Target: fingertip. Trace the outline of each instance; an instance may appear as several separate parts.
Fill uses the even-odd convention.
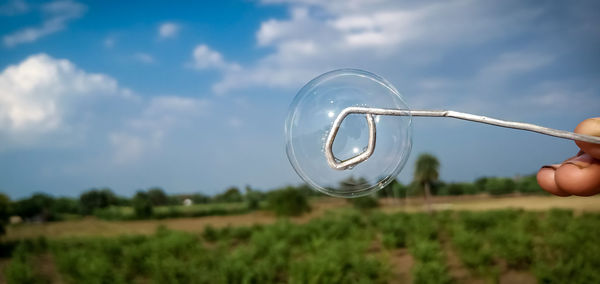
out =
[[[593,159],[585,153],[584,155],[563,164],[555,171],[554,175],[555,183],[559,189],[567,193],[579,196],[591,196],[600,193],[600,161]]]
[[[555,174],[556,170],[560,165],[548,165],[550,166],[545,166],[540,169],[536,175],[537,181],[541,188],[550,193],[554,195],[563,197],[570,196],[571,194],[560,189],[555,180]]]
[[[578,124],[574,131],[576,133],[594,136],[600,136],[600,116],[595,118],[590,118],[585,120]],[[578,147],[582,149],[585,152],[589,154],[596,159],[600,159],[600,144],[591,143],[580,141],[575,141]]]

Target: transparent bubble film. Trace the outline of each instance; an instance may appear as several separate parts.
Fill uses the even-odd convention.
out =
[[[291,104],[285,126],[286,148],[288,158],[293,167],[303,180],[317,190],[329,195],[341,197],[358,197],[372,193],[384,187],[394,179],[406,163],[411,149],[411,116],[374,116],[377,133],[375,151],[369,159],[351,168],[344,170],[335,170],[328,165],[325,155],[325,143],[333,122],[341,111],[348,107],[372,107],[408,110],[408,106],[397,90],[383,78],[365,71],[352,69],[342,69],[323,74],[306,84],[298,93]],[[342,123],[333,144],[333,152],[336,158],[343,160],[350,158],[364,151],[368,144],[369,130],[364,114],[350,114]]]

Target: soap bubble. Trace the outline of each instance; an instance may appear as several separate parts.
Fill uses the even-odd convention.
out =
[[[388,82],[379,76],[365,71],[352,69],[342,69],[323,74],[306,84],[298,93],[290,106],[285,128],[287,156],[294,169],[306,183],[317,190],[329,195],[341,197],[358,197],[372,193],[384,187],[394,179],[406,163],[411,149],[411,116],[374,116],[377,134],[375,151],[369,159],[346,170],[335,170],[328,165],[325,155],[325,143],[334,120],[343,109],[354,106],[408,110],[408,106],[397,90]],[[368,144],[369,133],[365,114],[350,114],[343,121],[333,144],[333,152],[336,158],[345,160],[363,152]]]

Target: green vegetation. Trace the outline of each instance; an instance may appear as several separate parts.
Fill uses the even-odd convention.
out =
[[[243,197],[242,195],[237,187],[232,187],[230,188],[229,188],[224,192],[215,196],[214,199],[217,202],[241,202],[243,201]]]
[[[267,195],[268,208],[272,210],[279,216],[298,216],[302,214],[311,210],[308,200],[307,194],[303,190],[292,187],[288,187],[283,189],[269,192],[268,197]]]
[[[37,193],[28,198],[13,201],[0,197],[0,233],[3,228],[2,224],[7,222],[8,216],[18,216],[27,222],[40,222],[57,221],[80,218],[87,215],[92,215],[105,220],[161,219],[168,218],[191,217],[243,214],[253,210],[264,209],[272,209],[278,214],[295,216],[309,211],[307,197],[316,194],[305,185],[296,187],[289,186],[279,190],[272,191],[268,194],[251,188],[247,185],[245,195],[233,186],[224,192],[211,197],[198,193],[186,195],[167,195],[163,189],[155,187],[146,191],[138,190],[132,199],[118,196],[109,189],[93,189],[83,192],[78,199],[65,197],[56,198],[50,195],[42,193]],[[291,200],[285,200],[279,203],[290,208],[286,209],[279,205],[265,206],[270,195],[274,199],[291,197]],[[284,192],[282,196],[279,192]],[[4,217],[2,212],[6,213]]]
[[[305,224],[294,224],[284,219],[272,225],[256,225],[249,227],[232,227],[216,228],[208,225],[201,234],[184,233],[159,227],[154,235],[136,236],[71,238],[50,240],[40,239],[21,241],[5,247],[11,250],[11,260],[3,275],[9,283],[36,283],[52,281],[48,272],[40,270],[40,261],[51,261],[61,279],[68,283],[121,283],[142,282],[165,283],[182,282],[205,283],[307,283],[383,283],[393,280],[395,270],[409,268],[394,266],[393,258],[397,250],[405,250],[412,256],[413,264],[410,270],[414,283],[448,283],[454,280],[447,262],[449,249],[453,250],[472,276],[497,283],[501,276],[509,271],[525,271],[544,283],[596,283],[600,281],[599,261],[600,247],[596,237],[600,234],[600,214],[585,213],[577,216],[566,210],[554,210],[542,212],[507,210],[476,212],[439,212],[435,214],[409,213],[385,214],[375,210],[372,214],[361,214],[358,210],[346,209],[312,220]]]
[[[425,201],[426,201],[428,210],[431,211],[431,205],[429,200],[431,193],[431,185],[438,180],[439,176],[439,166],[440,164],[436,157],[427,153],[423,153],[425,154],[420,154],[415,163],[414,179],[414,183],[419,186],[422,186],[424,194]]]
[[[348,199],[349,202],[356,208],[360,210],[367,210],[371,209],[376,208],[380,205],[378,201],[375,197],[371,196],[363,196],[363,197]]]
[[[109,189],[102,189],[100,190],[96,189],[92,189],[81,194],[80,199],[80,203],[81,213],[85,215],[90,215],[96,210],[106,208],[112,205],[118,205],[118,199],[114,193]]]
[[[138,191],[133,199],[133,207],[136,217],[140,219],[146,219],[152,217],[153,213],[153,203],[148,193],[143,191]]]
[[[266,192],[259,191],[246,186],[244,194],[236,187],[231,187],[221,193],[211,197],[200,193],[173,195],[167,195],[162,188],[154,187],[147,190],[138,190],[132,198],[118,196],[107,188],[89,190],[82,193],[78,199],[63,197],[56,198],[45,193],[37,193],[28,198],[12,201],[0,198],[0,234],[8,216],[20,216],[25,222],[46,222],[80,218],[87,215],[92,215],[107,220],[157,219],[242,214],[254,210],[264,209],[271,210],[280,216],[297,216],[310,211],[308,197],[321,195],[306,185],[290,186]],[[439,180],[439,162],[436,157],[430,154],[421,154],[417,159],[413,182],[406,186],[396,180],[393,181],[374,196],[350,200],[355,207],[362,210],[376,208],[379,204],[377,197],[386,197],[397,198],[409,195],[424,195],[429,208],[429,195],[454,195],[487,193],[491,195],[501,195],[517,192],[530,194],[543,192],[537,183],[534,175],[515,178],[484,177],[478,179],[473,183],[453,183],[447,184]],[[351,177],[340,182],[338,190],[342,192],[347,191],[354,191],[358,188],[364,188],[368,181],[360,177]],[[3,209],[7,216],[1,216]],[[2,210],[2,202],[7,203]]]
[[[8,221],[9,216],[10,212],[9,205],[10,207],[10,199],[5,195],[1,193],[0,194],[0,236],[1,236],[5,233],[5,229],[4,227]]]
[[[45,250],[35,249],[25,243],[20,243],[14,251],[14,257],[7,269],[8,282],[32,283],[49,279],[39,279],[32,261],[40,255],[50,253],[62,278],[68,283],[125,283],[136,282],[177,283],[271,283],[279,282],[312,283],[384,283],[388,275],[388,268],[382,260],[374,255],[365,255],[374,235],[366,220],[355,214],[343,214],[312,221],[304,225],[296,225],[283,221],[267,226],[215,229],[209,226],[201,236],[159,228],[153,236],[126,236],[115,238],[70,239],[50,241]]]
[[[487,277],[497,282],[502,264],[511,269],[533,271],[540,282],[549,283],[598,283],[600,279],[600,272],[596,269],[600,263],[597,256],[600,252],[600,246],[595,238],[600,234],[600,214],[585,214],[576,218],[571,211],[554,209],[543,213],[515,211],[463,212],[457,213],[456,221],[448,224],[454,244],[459,251],[462,262],[476,273]]]
[[[414,283],[450,283],[450,278],[446,263],[445,256],[438,239],[439,226],[437,220],[429,215],[420,213],[414,214],[399,213],[390,215],[381,214],[375,217],[377,225],[382,233],[382,239],[384,246],[390,249],[404,248],[408,248],[415,261],[412,271]]]
[[[347,199],[354,207],[360,210],[367,210],[375,208],[379,206],[379,203],[376,195],[371,195],[355,198],[351,198]],[[355,192],[358,190],[365,188],[368,183],[367,179],[361,178],[355,179],[353,176],[341,181],[339,185],[339,191],[344,192]],[[394,181],[396,184],[398,182]]]

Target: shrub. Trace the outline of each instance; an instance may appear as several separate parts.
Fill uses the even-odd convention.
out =
[[[168,197],[162,188],[155,187],[148,190],[148,196],[153,206],[162,206],[167,205],[169,201]]]
[[[138,191],[134,197],[133,200],[133,206],[135,214],[138,218],[150,218],[153,214],[153,210],[152,203],[148,194],[148,193],[142,191]]]
[[[413,271],[413,275],[414,279],[413,283],[420,284],[422,283],[425,284],[451,283],[452,282],[447,270],[447,268],[443,263],[439,262],[424,262],[415,264]]]
[[[241,202],[243,201],[243,197],[241,193],[237,187],[230,187],[223,193],[219,194],[214,197],[214,201],[219,202]]]
[[[264,199],[265,195],[263,192],[258,191],[254,190],[248,186],[246,188],[245,199],[247,204],[247,208],[250,210],[254,210],[259,209],[260,205],[260,201]]]
[[[406,247],[407,243],[408,230],[410,230],[406,221],[407,218],[405,214],[396,214],[391,216],[383,216],[379,217],[379,222],[377,225],[382,232],[382,240],[385,247],[392,248],[402,248]]]
[[[517,181],[516,186],[516,190],[520,192],[527,193],[538,193],[542,194],[547,193],[546,191],[542,190],[537,181],[536,175],[531,175],[523,177],[522,177]]]
[[[219,233],[217,229],[210,225],[206,225],[202,234],[203,239],[209,242],[213,242],[217,241],[219,237]]]
[[[354,207],[360,210],[366,210],[375,208],[379,206],[379,202],[378,201],[375,197],[371,196],[364,196],[362,197],[348,199],[350,203],[351,202]]]
[[[52,207],[54,212],[62,214],[77,214],[80,212],[80,208],[78,200],[71,198],[66,197],[63,197],[55,199]]]
[[[80,200],[81,212],[85,215],[92,214],[95,210],[104,208],[108,207],[112,205],[117,205],[118,199],[114,193],[109,189],[102,189],[100,190],[96,189],[92,189],[80,195]]]
[[[51,221],[55,217],[53,213],[52,208],[54,202],[54,198],[48,194],[42,193],[34,193],[31,197],[19,200],[13,204],[13,213],[25,219],[36,219],[42,221]]]
[[[440,195],[456,195],[469,194],[473,194],[477,193],[476,186],[470,183],[452,183],[450,184],[446,184],[442,187],[438,193]]]
[[[301,191],[293,187],[288,187],[281,190],[276,190],[269,193],[267,199],[268,203],[268,207],[272,210],[279,216],[298,216],[306,212],[310,212],[310,207],[306,195]]]
[[[21,243],[15,248],[13,252],[12,259],[7,267],[4,272],[7,283],[43,283],[47,282],[40,275],[36,274],[33,268],[34,266],[32,262],[32,251],[28,248],[29,246],[25,243]]]
[[[486,180],[485,187],[486,191],[492,195],[499,195],[506,194],[514,192],[516,188],[516,184],[515,183],[512,179],[506,178],[489,178]]]

